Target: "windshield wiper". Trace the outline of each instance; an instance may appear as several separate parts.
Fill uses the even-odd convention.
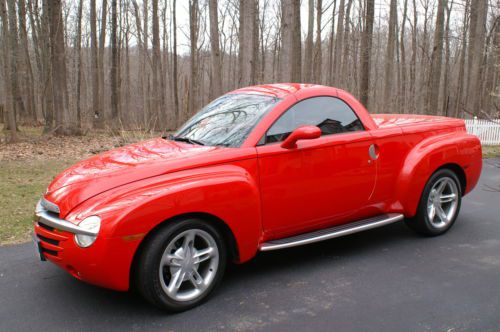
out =
[[[174,141],[187,142],[185,143],[200,145],[205,145],[203,142],[185,137],[182,137],[171,135],[167,138]]]

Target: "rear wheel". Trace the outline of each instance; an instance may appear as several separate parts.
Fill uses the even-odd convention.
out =
[[[226,264],[226,248],[223,238],[213,226],[199,219],[190,219],[172,223],[161,229],[148,240],[145,244],[137,265],[137,287],[141,294],[150,302],[162,308],[172,311],[182,311],[194,307],[206,299],[214,290],[222,278]]]
[[[461,190],[460,183],[455,173],[448,169],[441,169],[433,174],[427,183],[422,194],[418,208],[415,217],[410,219],[406,220],[406,224],[412,229],[421,234],[429,236],[435,236],[443,234],[452,227],[458,215],[461,204]]]

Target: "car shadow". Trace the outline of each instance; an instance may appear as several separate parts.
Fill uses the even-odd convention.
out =
[[[329,240],[302,246],[267,252],[259,252],[254,259],[246,263],[239,265],[230,265],[227,272],[228,283],[237,283],[243,279],[250,279],[256,276],[268,273],[287,273],[288,270],[295,270],[299,269],[306,271],[312,266],[321,265],[337,260],[346,260],[350,258],[366,255],[366,252],[379,250],[395,244],[394,242],[399,242],[418,239],[420,237],[411,231],[402,223],[396,223],[390,225],[364,232]]]

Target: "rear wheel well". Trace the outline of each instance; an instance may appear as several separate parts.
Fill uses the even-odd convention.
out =
[[[441,169],[448,169],[455,173],[455,174],[458,178],[460,183],[460,187],[462,196],[463,196],[466,189],[466,176],[464,171],[461,166],[460,166],[456,164],[450,163],[444,165],[440,167],[437,171]]]
[[[206,213],[187,213],[170,218],[160,223],[150,230],[142,240],[134,255],[130,270],[129,288],[133,287],[135,280],[135,268],[138,263],[140,255],[145,246],[148,242],[150,238],[154,236],[158,231],[160,229],[172,223],[188,219],[200,219],[208,223],[209,223],[217,229],[223,237],[228,251],[227,256],[232,261],[239,261],[239,253],[235,237],[231,230],[223,220],[213,215]]]

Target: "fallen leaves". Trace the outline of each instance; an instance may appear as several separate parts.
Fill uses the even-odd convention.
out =
[[[9,144],[4,143],[0,143],[0,161],[26,161],[43,160],[66,159],[77,160],[86,158],[94,154],[97,154],[111,149],[129,144],[155,136],[155,134],[147,134],[140,132],[123,132],[119,135],[111,135],[103,132],[95,133],[90,133],[84,136],[45,136],[35,133],[31,130],[29,136],[25,136],[21,142]]]

